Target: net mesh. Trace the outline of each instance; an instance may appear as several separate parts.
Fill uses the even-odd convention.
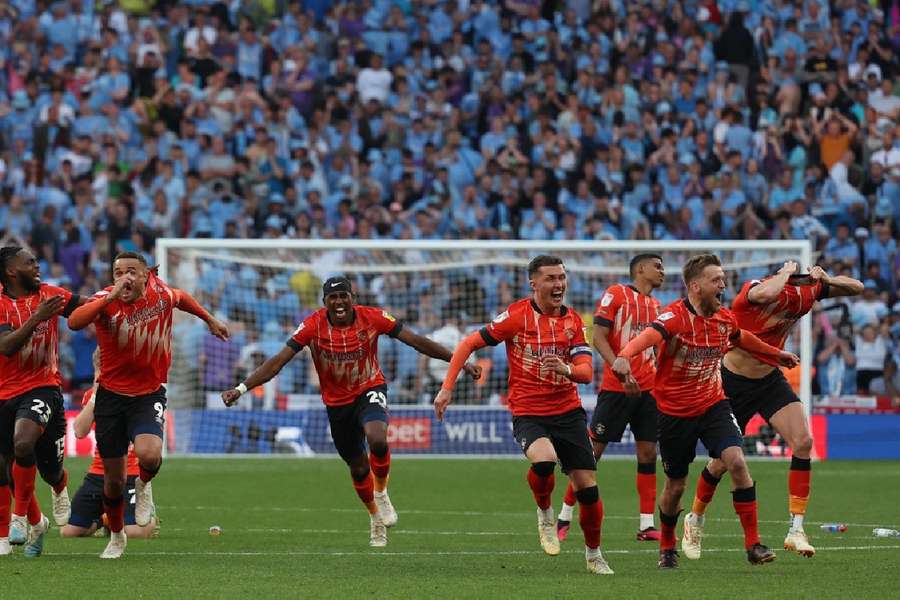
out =
[[[269,383],[240,398],[239,410],[223,411],[219,393],[238,384],[267,357],[278,352],[299,322],[321,306],[321,283],[330,276],[345,275],[353,281],[358,303],[387,309],[410,328],[451,348],[516,300],[530,294],[525,265],[537,253],[550,253],[562,257],[568,272],[567,304],[581,313],[590,328],[594,305],[608,286],[627,279],[629,259],[638,252],[658,252],[668,271],[664,286],[655,292],[664,306],[683,295],[680,271],[688,257],[699,252],[695,244],[674,248],[644,244],[630,248],[518,248],[472,247],[449,241],[444,247],[406,247],[393,241],[371,246],[274,246],[269,242],[229,246],[226,239],[205,248],[173,240],[161,245],[163,275],[170,284],[188,291],[230,325],[233,339],[223,343],[209,334],[204,324],[182,313],[176,317],[174,355],[169,385],[169,406],[179,414],[179,452],[287,452],[304,455],[331,452],[327,423],[318,394],[318,379],[307,349],[302,351]],[[389,382],[393,447],[399,451],[465,454],[517,453],[505,407],[507,363],[504,345],[479,351],[476,358],[486,375],[477,383],[460,378],[448,427],[431,421],[429,406],[447,370],[447,363],[421,356],[405,344],[384,336],[379,343],[379,362]],[[786,259],[800,260],[800,250],[761,244],[751,247],[716,249],[728,276],[728,296],[733,297],[743,281],[773,273]],[[580,386],[587,409],[592,407],[597,391],[593,384]],[[629,432],[611,452],[627,452],[633,447]],[[595,357],[595,384],[601,380],[602,361]],[[794,352],[800,349],[797,335],[787,343]]]

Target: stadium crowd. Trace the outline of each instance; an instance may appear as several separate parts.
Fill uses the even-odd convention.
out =
[[[858,302],[826,304],[814,319],[818,393],[876,392],[896,395],[900,382],[900,255],[896,250],[900,219],[900,5],[897,1],[621,0],[504,1],[312,0],[59,1],[0,1],[0,224],[5,244],[25,243],[40,257],[44,279],[89,293],[109,282],[109,257],[121,249],[152,254],[156,237],[573,240],[812,239],[823,268],[862,279],[867,290]],[[65,333],[61,357],[71,386],[91,381],[92,332]],[[285,337],[259,322],[260,336]]]

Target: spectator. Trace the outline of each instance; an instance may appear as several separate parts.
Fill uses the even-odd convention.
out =
[[[862,327],[861,334],[856,336],[855,341],[857,394],[867,394],[885,391],[885,365],[888,358],[888,345],[884,336],[879,333],[882,326],[870,323]]]
[[[851,339],[852,327],[847,324],[841,326],[838,332],[826,333],[823,340],[817,349],[816,358],[816,372],[820,390],[823,395],[831,397],[856,393],[856,376],[855,371],[856,359]]]
[[[861,298],[854,302],[851,306],[850,313],[851,321],[856,328],[860,328],[866,325],[876,325],[888,315],[888,308],[885,302],[879,295],[877,282],[870,279],[864,280],[864,290]]]
[[[117,248],[134,247],[152,255],[155,236],[429,239],[810,239],[830,270],[874,280],[876,300],[843,301],[860,324],[896,301],[900,262],[895,243],[900,206],[897,78],[900,48],[870,3],[837,4],[776,2],[630,3],[513,3],[506,7],[483,3],[334,3],[254,2],[218,6],[203,2],[153,4],[152,19],[137,14],[146,1],[95,11],[74,3],[37,3],[31,16],[7,22],[17,39],[3,47],[0,83],[0,227],[37,250],[46,273],[92,289],[108,284],[108,258]],[[227,308],[235,302],[216,296],[212,304]]]
[[[826,171],[830,171],[832,167],[845,157],[859,129],[857,125],[839,112],[835,110],[827,110],[823,119],[813,119],[814,132],[820,146],[820,157]]]

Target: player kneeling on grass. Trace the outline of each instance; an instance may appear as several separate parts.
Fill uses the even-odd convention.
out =
[[[443,385],[434,402],[437,419],[442,420],[450,401],[457,376],[471,353],[480,348],[505,342],[509,366],[509,384],[508,403],[513,416],[513,434],[531,464],[526,477],[537,505],[538,528],[540,544],[547,555],[559,555],[560,548],[551,500],[557,460],[572,482],[576,498],[580,505],[579,520],[585,539],[587,568],[590,573],[613,574],[600,551],[600,544],[603,509],[595,477],[596,464],[587,430],[586,414],[582,406],[577,384],[590,382],[592,375],[592,352],[585,339],[581,316],[563,304],[566,287],[566,272],[561,259],[541,254],[529,262],[528,272],[533,295],[513,304],[486,326],[464,339],[456,349]]]
[[[712,458],[721,459],[731,476],[734,508],[742,525],[748,561],[756,565],[775,560],[775,553],[759,542],[756,489],[743,455],[741,433],[723,389],[719,366],[724,355],[733,346],[767,357],[777,364],[792,367],[800,362],[796,356],[764,343],[751,333],[740,328],[734,314],[721,306],[726,280],[719,258],[706,254],[692,257],[683,267],[683,277],[688,296],[667,306],[655,321],[621,350],[613,365],[613,372],[625,383],[634,384],[630,361],[648,348],[663,343],[658,353],[654,392],[658,408],[658,435],[666,482],[659,504],[661,528],[659,567],[665,569],[677,568],[677,553],[675,549],[675,528],[690,463],[695,457],[697,442],[701,440]]]
[[[386,491],[390,467],[390,452],[387,439],[388,419],[386,381],[377,359],[378,336],[387,335],[397,339],[429,357],[450,361],[452,355],[449,349],[406,328],[387,312],[377,308],[355,304],[351,283],[346,277],[333,277],[323,284],[323,307],[302,322],[280,352],[269,358],[236,388],[221,393],[225,406],[232,406],[243,393],[274,378],[289,361],[305,346],[309,347],[319,377],[322,397],[327,409],[332,439],[339,454],[349,467],[354,489],[370,513],[370,546],[381,547],[387,544],[387,528],[397,523],[397,514]],[[465,365],[466,372],[476,380],[481,374],[481,367]]]
[[[99,450],[95,449],[93,460],[83,481],[72,500],[72,510],[68,524],[61,529],[61,537],[86,537],[92,535],[103,526],[103,481],[104,469]],[[139,475],[138,461],[132,446],[128,449],[127,464],[126,502],[124,518],[126,536],[130,538],[149,538],[158,536],[159,524],[154,510],[149,523],[143,526],[137,525],[135,519],[135,482]],[[86,392],[83,397],[81,411],[74,421],[74,432],[77,439],[86,438],[94,425],[94,398],[96,387],[96,381],[95,386]],[[95,373],[99,373],[99,351],[94,351]]]
[[[787,443],[793,452],[788,479],[790,526],[782,547],[806,557],[814,556],[816,550],[809,542],[803,527],[810,491],[812,438],[802,404],[780,370],[769,357],[734,347],[725,355],[721,369],[723,387],[742,432],[755,414],[760,414]],[[806,273],[798,273],[798,263],[788,260],[773,277],[746,282],[733,303],[732,310],[741,328],[753,333],[769,344],[782,349],[795,324],[821,299],[857,295],[863,291],[863,283],[846,276],[829,276],[821,267],[815,266]],[[698,479],[692,510],[685,518],[682,550],[689,559],[699,559],[705,511],[726,468],[720,459],[710,461]]]

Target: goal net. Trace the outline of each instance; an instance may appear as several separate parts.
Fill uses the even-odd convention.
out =
[[[517,299],[530,295],[525,265],[540,252],[561,256],[568,272],[567,305],[580,312],[590,328],[595,303],[609,285],[627,280],[629,259],[639,252],[659,252],[667,269],[666,284],[655,293],[664,305],[682,296],[681,267],[691,254],[714,252],[722,259],[728,281],[727,297],[733,298],[743,281],[771,274],[788,258],[811,265],[809,243],[792,241],[592,242],[373,241],[361,240],[236,240],[164,239],[156,241],[161,276],[170,284],[188,291],[230,325],[232,340],[223,343],[210,335],[202,322],[182,313],[176,317],[173,364],[169,382],[169,405],[175,425],[175,449],[182,453],[285,453],[301,455],[334,454],[326,415],[319,396],[318,379],[307,349],[302,351],[269,383],[243,396],[235,408],[224,410],[219,393],[238,384],[267,357],[279,351],[300,321],[321,306],[321,284],[329,276],[344,275],[352,280],[358,303],[385,308],[410,328],[451,348]],[[383,336],[379,342],[379,362],[389,382],[388,400],[391,413],[390,443],[397,454],[519,455],[506,405],[507,362],[504,345],[483,349],[474,356],[485,372],[480,382],[460,381],[445,423],[434,421],[430,404],[446,372],[447,363],[421,356],[401,342]],[[797,387],[808,411],[810,390],[810,325],[807,317],[788,342],[788,348],[802,357]],[[596,354],[594,384],[580,386],[586,411],[593,410],[603,362]],[[780,445],[762,428],[758,439],[747,436],[748,451],[767,453]],[[607,454],[633,454],[633,439],[627,430],[621,444],[611,444]]]

